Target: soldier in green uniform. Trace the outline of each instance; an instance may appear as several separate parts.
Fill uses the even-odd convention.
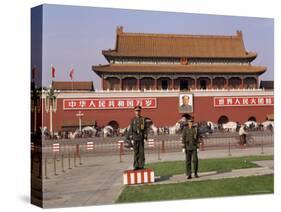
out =
[[[184,152],[185,150],[186,162],[186,171],[187,179],[191,179],[192,177],[191,172],[192,174],[191,168],[191,164],[193,160],[193,165],[195,177],[198,178],[198,157],[197,152],[198,144],[198,137],[197,128],[193,127],[193,123],[192,119],[189,119],[187,122],[187,126],[184,128],[182,138],[182,145]]]
[[[135,116],[131,121],[129,129],[126,136],[126,143],[125,147],[129,148],[133,146],[134,154],[134,163],[133,165],[135,170],[144,168],[145,161],[144,148],[144,141],[147,140],[147,126],[145,118],[141,116],[141,107],[137,106],[134,108],[135,112]],[[132,145],[131,140],[133,140],[133,144]]]

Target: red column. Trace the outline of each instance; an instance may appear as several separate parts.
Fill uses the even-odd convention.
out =
[[[102,89],[105,90],[106,90],[105,81],[104,77],[102,80]]]
[[[228,89],[229,89],[229,78],[224,79],[226,80],[225,84],[225,88]]]
[[[122,78],[120,78],[120,85],[119,83],[120,89],[118,90],[122,90]]]
[[[256,77],[256,87],[258,90],[259,86],[259,79],[260,78]]]
[[[211,78],[210,81],[211,81],[211,85],[210,88],[213,89],[213,78]]]
[[[171,89],[174,89],[174,78],[172,78],[171,81],[172,81],[171,85]]]
[[[241,78],[241,83],[240,88],[242,88],[243,90],[244,86],[244,78],[241,77],[240,80]]]
[[[137,82],[137,90],[141,89],[140,88],[140,79],[138,77]]]
[[[154,84],[154,89],[157,90],[157,79],[155,79]]]
[[[197,78],[195,78],[195,89],[197,89]]]

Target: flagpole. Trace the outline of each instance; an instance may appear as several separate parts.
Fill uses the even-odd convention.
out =
[[[72,93],[73,91],[73,77],[72,79]]]
[[[55,74],[56,71],[54,66],[53,65],[52,63],[51,66],[51,70],[52,82],[55,77],[56,73]]]
[[[72,74],[73,70],[73,65],[72,63],[71,73],[72,87],[72,94],[73,92],[73,72]]]
[[[51,83],[52,85],[53,77],[53,72],[52,67],[53,67],[51,63]]]

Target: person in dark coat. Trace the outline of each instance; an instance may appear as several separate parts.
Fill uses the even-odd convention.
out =
[[[126,148],[130,148],[132,147],[134,151],[134,161],[133,165],[135,170],[139,169],[143,169],[145,164],[144,143],[146,139],[147,141],[147,127],[146,120],[145,118],[141,116],[141,106],[137,106],[134,108],[135,112],[135,116],[131,121],[129,129],[126,136],[126,142],[125,146]],[[133,139],[133,145],[132,142],[131,142]]]
[[[186,173],[187,179],[191,179],[192,178],[192,174],[191,165],[193,161],[194,176],[197,178],[199,177],[198,174],[198,158],[197,149],[199,144],[198,139],[198,137],[197,128],[192,126],[193,125],[193,121],[194,120],[191,119],[187,120],[187,126],[184,128],[182,138],[182,146],[185,153],[186,159]]]

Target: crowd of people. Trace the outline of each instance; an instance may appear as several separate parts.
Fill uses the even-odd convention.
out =
[[[55,132],[51,134],[46,126],[42,129],[41,129],[43,137],[46,139],[68,139],[81,138],[104,137],[116,137],[125,136],[127,132],[128,128],[114,128],[110,125],[106,126],[100,126],[96,125],[92,127],[88,126],[83,128],[81,132],[78,128],[75,131],[67,130]],[[241,126],[245,132],[252,131],[262,131],[264,130],[273,131],[273,125],[269,124],[265,127],[260,123],[253,122],[247,125],[237,122],[233,122],[235,128],[224,128],[224,124],[216,124],[209,122],[204,121],[202,122],[198,122],[193,124],[198,128],[199,133],[205,135],[211,134],[217,132],[236,132],[240,133]],[[181,120],[173,126],[161,126],[157,127],[153,124],[149,124],[148,134],[153,135],[172,135],[181,134],[185,126],[184,121]]]

